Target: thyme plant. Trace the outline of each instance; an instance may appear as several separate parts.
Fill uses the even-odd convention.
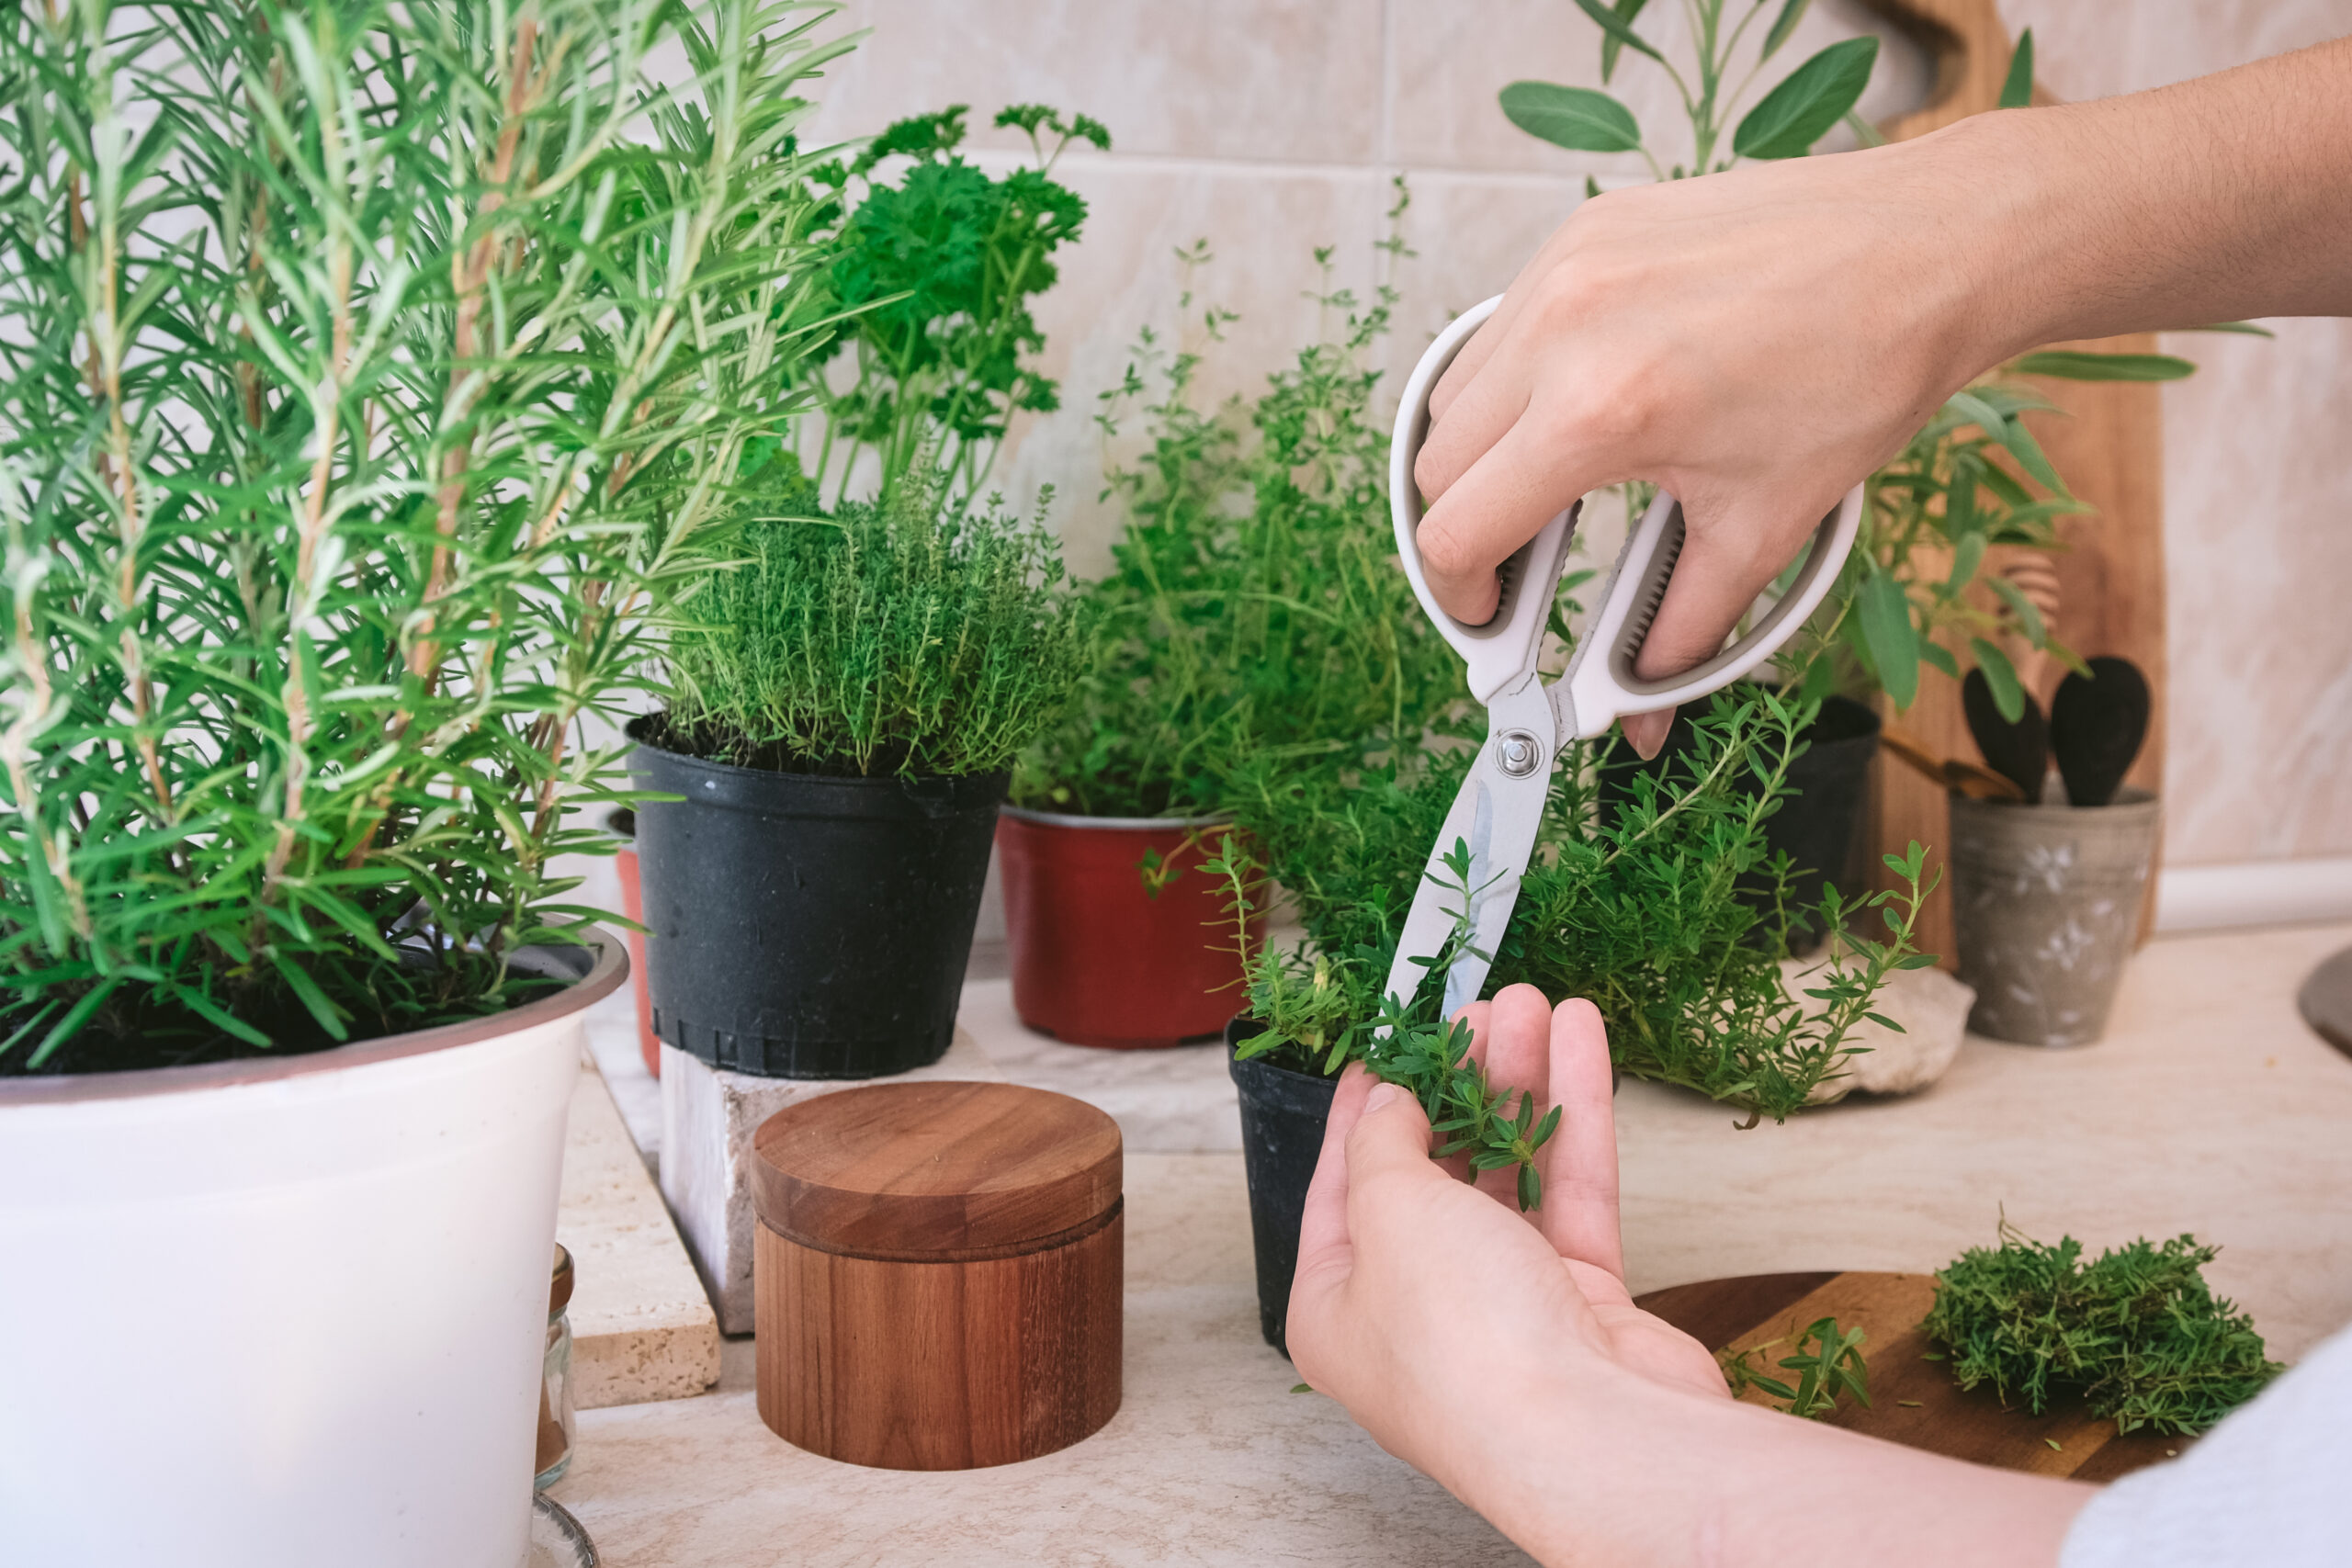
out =
[[[2057,1398],[2075,1397],[2126,1433],[2142,1427],[2185,1435],[2201,1432],[2259,1393],[2278,1371],[2249,1316],[2212,1293],[2200,1270],[2219,1251],[2186,1235],[2154,1245],[2142,1237],[2086,1262],[2081,1243],[2067,1235],[2055,1245],[2037,1243],[2003,1220],[1996,1247],[1972,1248],[1936,1276],[1938,1292],[1923,1329],[1947,1351],[1954,1378],[1964,1391],[1988,1382],[2004,1401],[2018,1397],[2037,1416]]]
[[[506,959],[576,918],[551,857],[603,847],[580,813],[614,794],[616,753],[580,738],[634,682],[649,593],[694,569],[692,541],[728,512],[745,432],[785,413],[777,394],[813,321],[796,233],[806,195],[788,136],[808,107],[799,86],[838,47],[813,38],[826,7],[766,0],[450,0],[444,4],[40,0],[1,19],[0,502],[7,620],[0,728],[0,1072],[131,1067],[329,1043],[501,1009],[518,993]]]
[[[695,584],[665,651],[674,686],[657,742],[699,756],[781,771],[853,775],[1001,773],[1064,701],[1080,670],[1081,611],[1068,592],[1057,547],[1043,523],[1050,489],[1026,521],[993,503],[955,513],[944,503],[945,475],[921,468],[882,502],[847,502],[825,518],[787,451],[768,441],[755,448],[752,521],[727,544],[728,568]]]
[[[1792,916],[1785,893],[1793,867],[1764,849],[1763,824],[1783,798],[1811,708],[1753,687],[1741,698],[1719,694],[1696,728],[1696,745],[1663,776],[1635,780],[1632,801],[1613,814],[1600,812],[1593,748],[1580,742],[1563,758],[1512,919],[1493,959],[1489,990],[1523,980],[1554,996],[1589,996],[1608,1022],[1613,1060],[1625,1074],[1689,1088],[1747,1112],[1746,1125],[1785,1118],[1856,1049],[1845,1043],[1871,999],[1888,972],[1933,963],[1909,945],[1925,894],[1921,850],[1887,861],[1907,891],[1842,896],[1826,887],[1817,915],[1833,941],[1801,997],[1791,995],[1780,976]],[[1247,960],[1250,1014],[1268,1026],[1237,1053],[1324,1075],[1355,1060],[1420,1096],[1433,1123],[1455,1131],[1481,1155],[1521,1170],[1522,1201],[1532,1207],[1536,1123],[1499,1098],[1467,1057],[1468,1032],[1435,1017],[1441,974],[1467,938],[1469,856],[1454,845],[1440,884],[1456,896],[1454,937],[1410,998],[1380,995],[1424,862],[1473,755],[1466,747],[1308,771],[1278,762],[1253,769],[1236,815],[1256,850],[1229,839],[1218,863]],[[1263,904],[1270,881],[1291,897],[1306,933],[1298,948],[1247,953],[1241,920]]]
[[[1122,385],[1105,394],[1099,422],[1108,440],[1140,402],[1147,442],[1137,459],[1109,464],[1109,489],[1127,512],[1110,575],[1086,590],[1095,617],[1087,672],[1068,712],[1024,759],[1014,795],[1023,805],[1102,817],[1206,813],[1225,808],[1235,770],[1250,759],[1316,759],[1370,742],[1416,744],[1426,721],[1462,702],[1460,663],[1416,605],[1387,533],[1387,423],[1374,405],[1379,376],[1364,360],[1389,326],[1396,292],[1384,280],[1369,301],[1330,285],[1329,250],[1317,252],[1328,338],[1303,348],[1253,401],[1202,410],[1193,392],[1204,349],[1170,349],[1147,329]],[[1391,264],[1407,254],[1394,230],[1407,200],[1400,182],[1382,254]],[[1209,257],[1201,245],[1182,254],[1187,280],[1179,309],[1193,309],[1193,275]],[[1232,315],[1204,307],[1199,329],[1211,344]]]

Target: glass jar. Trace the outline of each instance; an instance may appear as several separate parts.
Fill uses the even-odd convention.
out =
[[[572,1261],[568,1250],[560,1245],[555,1247],[543,1368],[542,1395],[537,1425],[535,1488],[545,1489],[562,1478],[570,1464],[576,1426],[571,1372],[572,1339],[566,1309],[575,1282]]]

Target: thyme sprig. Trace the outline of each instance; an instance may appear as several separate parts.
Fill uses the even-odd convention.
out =
[[[1438,1020],[1431,992],[1442,990],[1443,975],[1471,947],[1471,853],[1460,840],[1441,858],[1447,875],[1430,877],[1462,896],[1449,935],[1436,954],[1414,960],[1425,968],[1422,980],[1410,998],[1388,993],[1369,1021],[1321,1019],[1309,1031],[1327,1073],[1335,1072],[1351,1058],[1362,1060],[1374,1075],[1413,1094],[1442,1141],[1431,1157],[1466,1156],[1473,1172],[1515,1168],[1517,1202],[1523,1212],[1541,1206],[1543,1186],[1536,1156],[1557,1130],[1562,1111],[1555,1104],[1539,1119],[1533,1095],[1491,1086],[1483,1065],[1470,1058],[1474,1033],[1464,1020]],[[1226,881],[1236,948],[1246,965],[1258,966],[1250,940],[1250,922],[1257,912],[1252,864],[1229,833],[1203,870]],[[1238,1044],[1236,1055],[1246,1061],[1284,1043],[1283,1036],[1271,1030]],[[1323,964],[1310,986],[1312,1009],[1340,994],[1329,986],[1330,968]]]
[[[1775,1339],[1719,1359],[1734,1396],[1752,1386],[1781,1402],[1781,1408],[1803,1418],[1818,1419],[1835,1412],[1839,1395],[1848,1393],[1869,1409],[1868,1370],[1861,1348],[1868,1336],[1862,1327],[1842,1328],[1834,1315],[1818,1318],[1796,1337],[1792,1353],[1778,1361],[1780,1368],[1798,1374],[1794,1386],[1760,1370],[1753,1361],[1784,1341]]]

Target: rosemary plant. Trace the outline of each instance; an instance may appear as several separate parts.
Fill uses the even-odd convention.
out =
[[[1637,779],[1633,802],[1612,815],[1600,812],[1591,749],[1580,744],[1563,759],[1512,919],[1494,958],[1489,987],[1527,981],[1552,996],[1589,996],[1608,1022],[1614,1062],[1629,1075],[1687,1087],[1748,1113],[1784,1121],[1852,1052],[1846,1036],[1863,1019],[1887,972],[1934,962],[1909,948],[1922,898],[1922,850],[1887,860],[1907,892],[1824,896],[1817,916],[1833,941],[1802,997],[1791,997],[1780,976],[1792,915],[1784,893],[1793,867],[1764,850],[1763,824],[1782,799],[1810,708],[1752,687],[1745,697],[1717,696],[1690,751],[1664,777]],[[1436,1018],[1437,976],[1467,940],[1469,856],[1454,845],[1442,884],[1457,896],[1455,933],[1411,998],[1379,994],[1425,860],[1473,754],[1464,748],[1311,772],[1285,763],[1254,768],[1237,817],[1259,848],[1255,859],[1230,839],[1214,870],[1226,879],[1237,924],[1261,904],[1267,879],[1289,893],[1306,931],[1301,947],[1248,955],[1250,1013],[1269,1027],[1239,1050],[1301,1071],[1332,1073],[1353,1059],[1420,1095],[1433,1122],[1472,1141],[1476,1155],[1521,1170],[1522,1201],[1532,1206],[1536,1122],[1503,1102],[1467,1057],[1467,1032]],[[1874,912],[1885,941],[1860,929]]]
[[[0,154],[8,264],[0,280],[0,491],[8,631],[0,732],[0,983],[7,992],[0,1071],[92,1071],[319,1045],[503,1008],[517,994],[507,956],[575,918],[551,857],[602,847],[577,814],[612,793],[616,755],[578,738],[634,681],[649,592],[692,570],[692,540],[727,512],[745,432],[786,412],[772,405],[812,320],[793,235],[806,196],[789,141],[805,78],[839,49],[811,36],[828,7],[759,0],[451,0],[447,4],[53,0],[13,7],[0,26]]]
[[[1110,575],[1087,589],[1095,617],[1088,672],[1064,717],[1024,759],[1014,794],[1023,805],[1106,817],[1213,812],[1226,807],[1234,771],[1250,759],[1317,758],[1371,742],[1417,744],[1424,723],[1462,701],[1460,663],[1416,605],[1388,538],[1386,475],[1388,429],[1374,405],[1378,375],[1363,362],[1388,328],[1396,293],[1384,281],[1370,302],[1330,286],[1330,251],[1317,253],[1328,338],[1305,347],[1253,402],[1202,411],[1193,390],[1203,348],[1169,349],[1147,329],[1122,385],[1105,394],[1100,423],[1108,440],[1140,400],[1148,441],[1137,460],[1109,465],[1109,487],[1128,513]],[[1179,309],[1193,310],[1193,273],[1209,259],[1203,244],[1181,254],[1187,276]],[[1382,255],[1392,263],[1407,254],[1394,229],[1407,200],[1400,181]],[[1197,319],[1209,344],[1233,316],[1207,307]]]
[[[2080,1397],[2094,1415],[2114,1418],[2122,1432],[2143,1427],[2181,1435],[2201,1432],[2255,1395],[2278,1372],[2250,1317],[2212,1293],[2200,1271],[2219,1252],[2187,1235],[2156,1245],[2141,1238],[2086,1263],[2081,1244],[2068,1235],[2053,1246],[2034,1242],[2003,1220],[1997,1247],[1971,1249],[1938,1274],[1935,1303],[1922,1328],[1949,1352],[1951,1370],[1962,1390],[1989,1382],[2004,1401],[2017,1396],[2037,1416],[2059,1397]]]

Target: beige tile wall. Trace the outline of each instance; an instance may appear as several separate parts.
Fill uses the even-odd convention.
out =
[[[2352,853],[2352,321],[2271,321],[2275,342],[2191,333],[2168,337],[2165,347],[2199,362],[2199,375],[2165,389],[2166,536],[2171,674],[2167,850],[2176,863]],[[2010,28],[2035,28],[2042,84],[2063,97],[2079,99],[2154,87],[2352,32],[2351,0],[2001,0]]]
[[[1199,343],[1178,318],[1176,247],[1204,238],[1217,259],[1194,280],[1198,296],[1240,312],[1204,369],[1203,389],[1214,397],[1254,387],[1319,330],[1312,249],[1334,245],[1333,284],[1366,289],[1395,174],[1410,182],[1398,325],[1380,361],[1398,374],[1450,315],[1500,288],[1578,198],[1588,171],[1606,185],[1645,177],[1637,158],[1572,155],[1518,133],[1495,107],[1495,92],[1517,77],[1599,85],[1594,32],[1566,0],[1203,0],[1170,6],[1133,0],[854,0],[843,20],[874,32],[824,83],[817,136],[867,135],[899,115],[969,102],[984,156],[1009,159],[1022,143],[985,122],[1004,103],[1038,100],[1097,115],[1114,133],[1113,154],[1069,153],[1059,173],[1092,204],[1088,231],[1039,312],[1065,407],[1017,427],[996,478],[1022,502],[1048,481],[1073,565],[1099,570],[1117,518],[1097,500],[1102,457],[1095,394],[1119,380],[1139,325]],[[2203,336],[2171,344],[2206,368],[2165,393],[2173,663],[2169,853],[2177,863],[2352,852],[2351,528],[2352,324],[2279,321],[2278,342]],[[2146,87],[2352,30],[2352,0],[2001,0],[2009,26],[2036,28],[2044,85],[2070,98]],[[1864,113],[1883,118],[1925,98],[1926,61],[1855,0],[1819,0],[1789,46],[1792,58],[1861,29],[1887,39]],[[1673,123],[1671,88],[1630,59],[1611,85],[1647,127]],[[1662,39],[1680,7],[1658,6]]]

